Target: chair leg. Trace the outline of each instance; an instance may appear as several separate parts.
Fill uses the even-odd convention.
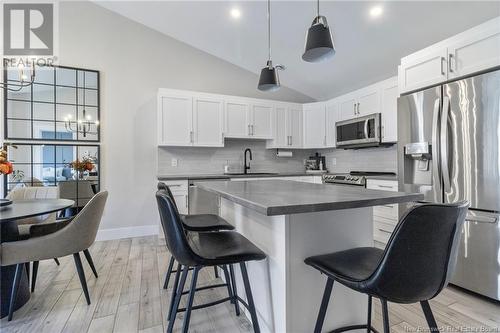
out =
[[[191,284],[188,298],[188,302],[186,306],[186,310],[184,319],[182,332],[184,333],[188,333],[189,327],[190,318],[196,289],[196,285],[199,271],[200,267],[196,266],[194,269],[192,276]]]
[[[60,262],[59,262],[58,258],[53,258],[55,262],[58,266],[60,266]]]
[[[369,333],[371,332],[371,328],[372,310],[372,296],[368,295],[368,304],[367,321],[367,333]]]
[[[95,277],[98,278],[98,274],[94,265],[93,260],[90,253],[88,249],[87,249],[83,251],[83,252],[88,263],[92,270]]]
[[[180,263],[178,263],[175,276],[174,283],[172,291],[172,295],[171,295],[169,308],[167,320],[170,320],[174,305],[178,287],[181,270],[181,266],[182,267]]]
[[[314,333],[321,333],[329,302],[333,286],[334,280],[330,278],[328,278],[326,284],[321,303],[317,319],[314,330]]]
[[[390,327],[389,320],[388,309],[387,302],[385,299],[381,299],[382,307],[383,321],[384,333],[390,333],[390,330],[389,325]]]
[[[182,294],[189,270],[189,266],[185,266],[182,272],[182,276],[177,287],[177,289],[174,304],[171,310],[171,312],[169,316],[170,318],[167,329],[167,333],[172,333],[175,320],[178,308],[181,300]],[[180,270],[180,266],[179,268],[178,272]]]
[[[227,287],[228,294],[231,300],[230,301],[233,305],[234,303],[234,298],[232,290],[231,282],[229,274],[227,267],[227,265],[223,265],[222,267]]]
[[[39,263],[39,261],[34,261],[33,264],[32,276],[31,287],[31,292],[34,292],[36,283],[37,274]]]
[[[11,321],[12,319],[18,291],[21,278],[22,274],[23,274],[24,264],[21,263],[16,265],[16,269],[12,288],[10,301],[9,306],[8,321]]]
[[[245,289],[248,303],[249,309],[251,316],[254,332],[255,333],[260,333],[260,328],[258,322],[257,316],[250,285],[247,270],[244,262],[240,262],[240,267],[243,279]]]
[[[163,286],[163,289],[167,289],[168,287],[170,277],[172,273],[173,267],[175,260],[173,256],[171,256],[170,259],[168,269],[165,278]]]
[[[219,278],[218,267],[216,266],[214,266],[214,272],[215,278]]]
[[[230,274],[230,278],[232,286],[233,294],[235,302],[234,301],[236,315],[239,316],[240,314],[240,309],[239,305],[237,289],[236,284],[235,276],[234,272],[233,265],[230,264],[229,266]]]
[[[439,329],[435,319],[428,301],[421,301],[420,303],[425,316],[427,322],[431,332],[439,332]]]
[[[84,271],[83,267],[79,253],[74,253],[73,255],[77,271],[81,284],[82,288],[84,292],[87,303],[89,306],[91,303],[90,298],[88,290]]]

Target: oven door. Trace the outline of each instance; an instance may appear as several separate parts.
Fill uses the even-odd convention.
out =
[[[336,127],[337,138],[336,147],[343,148],[355,148],[377,146],[380,144],[380,113],[379,113],[353,119],[337,122]]]

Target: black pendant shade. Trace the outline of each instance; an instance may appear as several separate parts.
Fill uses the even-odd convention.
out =
[[[320,62],[330,58],[335,54],[335,50],[330,30],[325,17],[323,16],[317,16],[314,20],[310,28],[308,29],[306,37],[305,50],[302,56],[302,60],[309,62]]]
[[[262,68],[260,76],[258,85],[258,89],[262,91],[275,91],[279,89],[280,85],[279,78],[277,70],[277,68],[273,67],[271,62],[269,61],[268,60],[267,66],[263,68]]]

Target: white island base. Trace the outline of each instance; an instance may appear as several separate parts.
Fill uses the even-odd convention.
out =
[[[373,246],[373,224],[371,207],[274,216],[267,216],[221,197],[220,215],[235,226],[236,230],[247,238],[267,254],[267,259],[259,262],[254,261],[247,264],[249,277],[257,312],[261,332],[306,333],[313,332],[326,281],[326,276],[304,263],[304,259],[310,256],[334,252],[362,246]],[[367,319],[367,296],[349,289],[335,282],[323,328],[324,332],[348,325],[365,324]],[[236,275],[238,293],[241,298],[246,299],[240,272],[238,267]]]

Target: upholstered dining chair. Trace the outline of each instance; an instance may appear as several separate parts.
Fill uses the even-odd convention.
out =
[[[11,242],[5,242],[0,244],[0,266],[16,265],[15,277],[14,278],[10,300],[8,320],[12,319],[14,306],[23,269],[23,265],[28,262],[34,262],[72,254],[74,259],[79,278],[86,298],[87,304],[91,304],[83,267],[79,253],[87,249],[94,243],[99,225],[101,220],[108,195],[108,191],[102,191],[95,195],[81,211],[69,222],[63,227],[55,232],[23,240]]]

